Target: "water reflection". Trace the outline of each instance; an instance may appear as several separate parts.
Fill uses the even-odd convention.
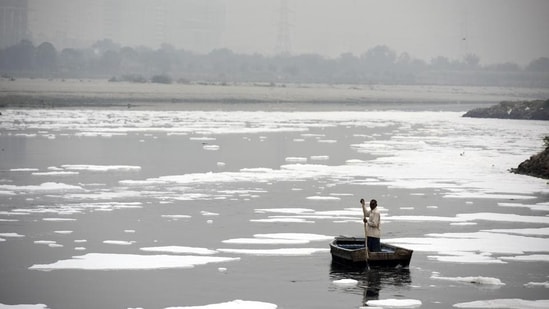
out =
[[[359,282],[356,287],[345,289],[351,293],[363,293],[363,303],[365,303],[369,300],[378,300],[381,289],[399,289],[409,287],[412,282],[409,268],[372,268],[368,269],[362,268],[353,268],[343,265],[335,263],[332,263],[330,271],[330,277],[331,281],[346,279],[353,279]]]

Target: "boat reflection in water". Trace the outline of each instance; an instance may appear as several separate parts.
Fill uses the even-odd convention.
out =
[[[383,289],[388,290],[400,290],[410,288],[412,281],[409,268],[378,268],[354,267],[332,262],[330,273],[330,279],[333,281],[344,279],[353,279],[359,282],[355,287],[346,289],[351,293],[363,293],[363,304],[370,300],[378,300],[380,291]]]

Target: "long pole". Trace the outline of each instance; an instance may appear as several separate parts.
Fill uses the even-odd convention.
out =
[[[369,262],[368,264],[369,258],[369,252],[367,244],[367,237],[368,239],[367,232],[367,222],[364,222],[364,226],[365,244],[365,253],[366,269],[369,269]]]
[[[364,234],[365,238],[365,253],[366,269],[369,270],[369,262],[368,264],[369,258],[369,252],[367,244],[367,237],[368,239],[367,230],[367,224],[368,212],[366,209],[366,207],[364,199],[361,199],[360,202],[362,207],[363,213]]]

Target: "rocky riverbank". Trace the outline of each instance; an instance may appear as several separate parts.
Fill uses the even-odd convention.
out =
[[[549,136],[545,136],[544,140],[546,148],[539,153],[532,156],[528,159],[521,163],[517,168],[511,169],[511,171],[518,174],[522,174],[547,179],[549,179]]]
[[[464,114],[463,117],[482,118],[518,119],[537,120],[549,120],[549,100],[536,100],[534,101],[516,101],[518,102],[505,101],[493,106],[486,108],[479,108],[471,110]]]
[[[514,119],[535,120],[549,120],[549,99],[547,100],[521,101],[511,102],[513,101],[505,101],[493,106],[485,108],[477,108],[469,111],[463,115],[463,117],[482,118]],[[546,149],[537,154],[533,155],[528,159],[523,162],[516,168],[509,169],[514,173],[528,175],[545,179],[549,179],[549,136],[545,136],[544,140]]]

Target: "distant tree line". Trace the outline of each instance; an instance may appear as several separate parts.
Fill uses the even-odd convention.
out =
[[[107,78],[114,81],[149,82],[170,83],[175,82],[186,83],[205,82],[228,83],[244,82],[287,83],[407,84],[483,85],[510,86],[549,87],[549,58],[543,57],[532,60],[525,68],[513,63],[504,63],[481,66],[479,57],[474,54],[467,54],[462,59],[454,60],[441,56],[432,59],[428,62],[414,58],[406,53],[399,54],[386,46],[376,46],[357,56],[350,53],[345,53],[334,59],[326,58],[316,54],[265,56],[258,54],[237,54],[228,49],[216,49],[207,54],[198,54],[175,48],[167,44],[158,49],[143,47],[122,47],[110,40],[106,39],[97,42],[88,48],[82,49],[66,48],[58,51],[53,44],[46,42],[36,46],[30,41],[24,40],[13,46],[0,50],[0,71],[4,77],[83,78]]]

